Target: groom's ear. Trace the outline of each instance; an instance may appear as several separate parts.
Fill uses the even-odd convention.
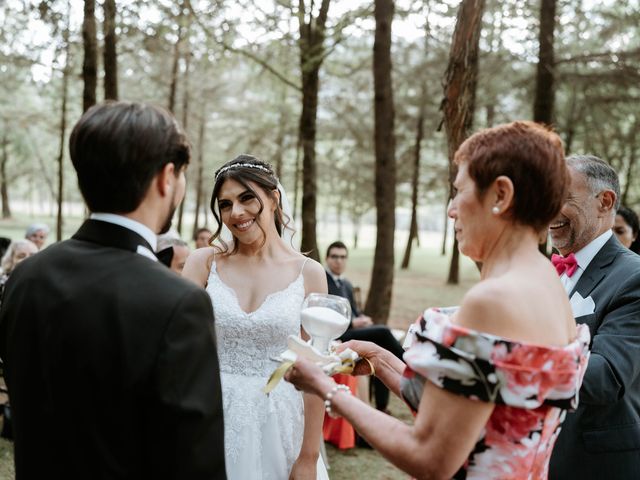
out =
[[[171,162],[164,165],[164,166],[156,176],[154,182],[156,185],[161,196],[167,196],[172,194],[174,187],[176,179],[175,170],[175,164]]]

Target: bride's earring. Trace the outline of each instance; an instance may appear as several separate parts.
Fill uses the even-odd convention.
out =
[[[492,213],[495,215],[498,215],[500,212],[500,210],[498,206],[494,206],[492,209]]]

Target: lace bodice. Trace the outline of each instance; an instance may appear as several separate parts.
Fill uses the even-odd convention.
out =
[[[278,364],[271,359],[280,355],[287,347],[287,336],[300,334],[300,312],[305,293],[302,271],[285,289],[268,295],[258,309],[250,313],[244,312],[240,307],[236,293],[220,279],[214,262],[211,269],[207,286],[214,308],[220,367],[221,372],[228,373],[263,377],[267,378]]]
[[[288,335],[300,335],[300,313],[305,294],[304,279],[302,272],[284,289],[268,295],[258,309],[249,313],[242,311],[235,292],[220,279],[214,262],[211,269],[206,289],[211,298],[214,310],[222,388],[225,435],[225,452],[228,479],[259,480],[288,478],[288,472],[299,454],[304,426],[304,416],[302,395],[286,382],[282,382],[267,396],[262,391],[271,373],[279,364],[272,359],[286,350]]]

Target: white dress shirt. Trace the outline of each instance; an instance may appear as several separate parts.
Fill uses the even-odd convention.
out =
[[[597,237],[575,254],[578,265],[577,269],[571,277],[567,276],[565,272],[559,277],[567,293],[569,294],[577,284],[580,278],[590,263],[597,254],[609,239],[613,233],[610,229]]]
[[[157,236],[150,228],[143,224],[130,218],[115,214],[109,213],[91,213],[89,219],[115,224],[128,229],[143,237],[152,248],[150,251],[146,246],[138,245],[136,252],[157,262],[157,258],[153,252],[157,247]]]

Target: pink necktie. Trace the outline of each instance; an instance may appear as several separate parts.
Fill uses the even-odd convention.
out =
[[[556,254],[552,254],[551,261],[557,271],[558,275],[562,275],[564,272],[570,278],[576,271],[578,267],[578,263],[574,254],[572,253],[565,257]]]

